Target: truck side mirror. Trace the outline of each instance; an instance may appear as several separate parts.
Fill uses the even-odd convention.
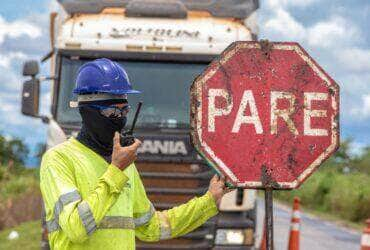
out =
[[[33,78],[29,80],[28,80],[23,83],[22,100],[22,110],[21,110],[24,115],[35,117],[39,117],[39,102],[40,84],[39,80],[37,78]]]
[[[28,60],[30,61],[26,61],[23,66],[23,76],[28,76],[35,77],[39,72],[39,65],[37,61],[35,60]]]

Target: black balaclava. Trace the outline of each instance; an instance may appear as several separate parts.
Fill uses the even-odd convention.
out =
[[[113,138],[116,131],[120,132],[124,127],[127,120],[126,116],[119,118],[109,118],[101,114],[99,110],[93,107],[87,105],[83,105],[79,107],[79,111],[82,118],[82,127],[76,139],[103,157],[105,160],[110,161],[110,157],[112,153],[113,147]]]

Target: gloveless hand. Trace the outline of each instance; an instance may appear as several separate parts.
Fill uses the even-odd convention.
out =
[[[141,145],[141,141],[135,138],[135,142],[131,145],[126,147],[122,147],[120,143],[120,134],[116,131],[113,140],[113,148],[111,164],[115,165],[117,167],[122,170],[123,170],[127,167],[134,161],[137,159],[137,150],[140,145]]]
[[[225,194],[233,190],[228,188],[225,185],[225,178],[223,177],[219,177],[218,175],[214,175],[210,182],[209,188],[208,190],[212,195],[216,202],[217,206],[219,206],[221,199],[223,196]]]

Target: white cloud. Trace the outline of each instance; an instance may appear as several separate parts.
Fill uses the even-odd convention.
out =
[[[1,85],[0,96],[0,117],[3,117],[0,121],[0,132],[5,135],[10,135],[21,138],[25,141],[28,146],[32,149],[37,142],[45,141],[46,133],[46,126],[38,119],[25,116],[21,114],[21,97],[22,83],[24,79],[22,75],[22,62],[28,59],[38,59],[49,50],[49,36],[46,34],[48,30],[49,20],[48,12],[40,13],[36,11],[23,16],[23,17],[10,22],[0,15],[0,81]],[[51,89],[44,84],[42,88],[40,99],[41,109],[42,114],[50,113],[50,94],[43,94],[46,88]],[[47,9],[54,10],[56,6],[50,3],[55,1],[47,1]],[[41,69],[41,73],[48,74],[46,64]]]
[[[22,62],[28,59],[40,57],[41,48],[48,48],[48,43],[47,36],[42,36],[42,31],[44,31],[48,23],[48,17],[47,13],[41,14],[34,13],[13,21],[7,21],[0,14],[0,82],[2,87],[0,91],[0,117],[2,117],[0,124],[0,130],[7,134],[19,135],[21,137],[28,137],[30,133],[36,133],[40,134],[40,120],[28,117],[21,114],[21,94],[23,78],[22,75]],[[43,95],[42,100],[49,97]]]
[[[277,8],[274,13],[274,17],[266,21],[264,25],[264,29],[274,37],[280,37],[285,39],[283,40],[301,40],[305,38],[306,31],[303,25],[295,20],[290,14],[289,12],[282,8]]]
[[[292,16],[288,10],[284,5],[280,5],[279,7],[271,9],[271,14],[263,25],[264,33],[268,34],[270,39],[277,40],[290,40],[297,41],[301,43],[309,45],[311,47],[330,49],[337,48],[349,45],[354,41],[357,41],[361,39],[360,32],[357,27],[348,20],[340,16],[334,15],[330,16],[328,19],[322,20],[306,27]]]
[[[357,72],[370,72],[370,49],[366,50],[367,49],[353,48],[349,48],[338,51],[338,53],[336,53],[336,57],[340,63],[344,65],[348,70],[351,70]]]
[[[21,85],[22,84],[21,71],[20,67],[15,69],[13,67],[7,68],[3,67],[0,67],[0,74],[1,92],[8,94],[10,92],[16,92],[20,93]]]
[[[27,57],[24,53],[20,52],[7,52],[9,53],[0,54],[0,67],[7,68],[5,69],[9,69],[13,60],[20,60],[22,61],[26,59]]]
[[[25,35],[33,39],[38,37],[41,36],[41,29],[37,26],[31,23],[24,20],[17,20],[13,22],[7,22],[1,15],[0,18],[0,44],[4,41],[5,37],[17,38],[23,36],[21,35]]]
[[[356,27],[356,26],[352,24],[347,20],[342,17],[338,16],[332,16],[327,20],[321,21],[317,23],[312,26],[307,28],[307,32],[305,34],[307,35],[306,40],[310,46],[323,47],[329,48],[330,47],[337,47],[341,46],[346,43],[350,42],[351,40],[359,38],[359,32]]]
[[[365,118],[370,117],[370,93],[368,94],[362,95],[361,100],[362,98],[362,101],[360,105],[352,109],[352,114],[356,116],[360,119],[364,119]]]
[[[267,5],[271,8],[275,8],[292,6],[299,7],[306,7],[316,2],[318,2],[318,0],[268,0],[267,3]]]
[[[363,23],[368,17],[356,8],[352,9],[324,8],[329,5],[316,1],[308,1],[280,0],[261,1],[260,20],[260,38],[266,38],[272,41],[295,41],[301,44],[308,52],[330,75],[340,85],[341,119],[344,137],[353,137],[355,142],[369,144],[364,138],[369,136],[368,125],[370,121],[370,47],[366,39],[369,35]]]
[[[3,95],[0,96],[0,115],[2,118],[0,128],[3,129],[9,130],[23,127],[21,132],[24,132],[25,127],[33,127],[35,130],[39,123],[39,119],[30,118],[25,116],[21,114],[21,108],[20,95],[19,93],[16,95],[11,93],[9,96]]]
[[[3,118],[0,122],[8,126],[11,125],[21,125],[23,121],[19,116],[20,116],[20,109],[19,94],[16,96],[15,94],[11,94],[8,96],[4,94],[5,95],[1,95],[0,102],[0,114]]]

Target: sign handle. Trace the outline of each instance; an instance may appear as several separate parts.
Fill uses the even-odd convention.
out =
[[[269,250],[273,250],[273,191],[271,187],[266,187],[265,192],[265,218],[266,224],[265,222],[266,242],[266,249]]]

